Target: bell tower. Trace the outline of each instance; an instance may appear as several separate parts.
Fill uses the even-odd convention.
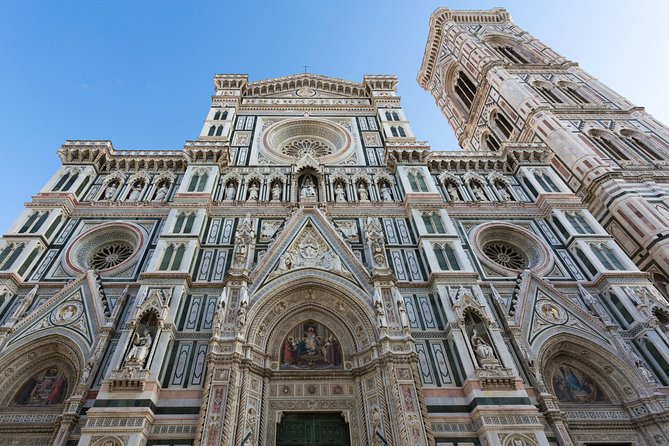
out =
[[[498,8],[487,11],[457,11],[441,8],[432,13],[430,31],[422,64],[417,81],[431,94],[454,130],[462,148],[467,151],[497,152],[536,145],[549,148],[554,155],[550,164],[587,205],[595,217],[613,236],[639,267],[651,273],[663,290],[669,268],[669,197],[664,183],[669,155],[669,133],[667,128],[647,113],[585,72],[577,64],[560,55],[515,24],[506,10]]]

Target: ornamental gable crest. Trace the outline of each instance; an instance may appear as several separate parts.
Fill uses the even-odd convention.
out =
[[[48,331],[58,332],[71,336],[75,333],[84,341],[88,348],[93,344],[93,334],[97,332],[100,327],[106,324],[109,313],[105,294],[94,271],[87,271],[17,322],[14,326],[7,345],[12,345],[38,332],[40,336],[46,336]]]
[[[312,223],[308,222],[294,240],[285,252],[279,259],[278,263],[274,271],[269,277],[273,277],[290,270],[305,268],[318,268],[327,270],[348,277],[352,274],[343,266],[341,258],[319,232],[314,227]]]

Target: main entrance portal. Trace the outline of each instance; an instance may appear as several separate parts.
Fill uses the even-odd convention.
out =
[[[284,415],[282,420],[278,427],[276,445],[279,446],[350,446],[349,427],[344,421],[343,417],[338,413],[290,413]]]

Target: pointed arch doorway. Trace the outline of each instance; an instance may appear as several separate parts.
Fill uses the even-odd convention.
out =
[[[341,413],[329,412],[321,413],[288,413],[284,414],[282,419],[278,426],[276,444],[278,446],[350,446],[350,437],[349,426],[345,421]]]

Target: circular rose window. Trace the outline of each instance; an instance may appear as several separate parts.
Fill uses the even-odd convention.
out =
[[[291,163],[308,154],[323,163],[330,163],[337,160],[343,159],[351,154],[354,149],[350,133],[341,125],[324,119],[307,118],[285,120],[277,123],[268,128],[264,134],[262,140],[264,151],[268,156],[278,162]]]
[[[528,268],[540,276],[546,274],[553,268],[553,258],[548,248],[534,233],[522,227],[507,223],[497,222],[490,222],[478,226],[471,232],[472,245],[474,252],[484,265],[490,269],[502,275],[515,275]]]
[[[130,244],[125,242],[112,242],[98,248],[92,255],[89,261],[89,265],[96,270],[102,270],[114,267],[122,263],[130,257],[134,250]]]
[[[87,270],[93,269],[100,273],[117,276],[133,268],[144,245],[146,239],[144,231],[132,224],[124,222],[115,222],[98,225],[85,231],[73,240],[66,252],[65,259],[66,266],[74,273],[80,273]]]

